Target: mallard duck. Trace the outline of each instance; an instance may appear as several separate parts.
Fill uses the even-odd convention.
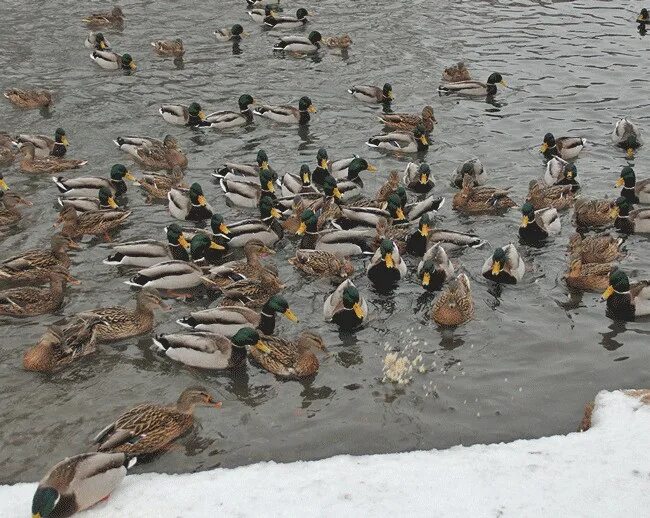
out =
[[[361,296],[356,286],[350,279],[345,279],[325,301],[323,311],[325,321],[335,323],[343,330],[349,331],[361,326],[368,314],[368,306],[365,298]]]
[[[547,133],[544,137],[540,152],[544,154],[545,158],[550,159],[554,156],[558,156],[565,160],[571,160],[577,158],[579,154],[583,149],[586,144],[586,139],[579,137],[560,137],[556,139],[552,133]]]
[[[261,269],[258,279],[245,279],[231,283],[222,289],[223,295],[220,306],[230,306],[242,304],[249,308],[256,310],[261,309],[271,296],[278,294],[285,287],[281,283],[278,277],[267,269]]]
[[[394,242],[399,251],[400,255],[406,254],[407,242],[411,235],[412,231],[407,225],[391,225],[387,219],[383,217],[379,217],[375,228],[376,232],[372,245],[374,250],[376,250],[380,247],[383,240],[388,239]]]
[[[136,161],[147,169],[158,170],[162,169],[173,170],[176,166],[182,169],[187,166],[188,160],[184,153],[178,148],[178,144],[175,138],[170,135],[166,135],[163,141],[146,137],[135,137],[131,136],[123,137],[118,137],[114,142],[121,150],[131,155]]]
[[[320,48],[320,43],[323,39],[319,31],[311,31],[307,37],[301,36],[289,36],[283,37],[274,45],[273,49],[274,51],[295,53],[302,54],[309,54],[318,52]]]
[[[215,30],[213,34],[214,34],[216,38],[218,42],[236,41],[240,41],[244,32],[243,28],[240,24],[236,24],[229,28],[224,28]]]
[[[423,194],[427,193],[433,188],[435,184],[429,165],[425,163],[417,164],[410,161],[403,174],[402,181],[407,188],[419,194]]]
[[[282,314],[290,321],[297,322],[298,318],[292,310],[284,297],[276,294],[270,297],[258,312],[243,306],[222,306],[195,312],[177,321],[181,326],[200,331],[206,331],[230,337],[245,327],[254,327],[265,335],[272,335],[275,329],[276,321],[276,314]]]
[[[584,263],[578,258],[571,261],[567,272],[564,278],[568,286],[577,290],[601,292],[607,288],[609,284],[609,276],[613,266],[609,263]]]
[[[256,159],[256,164],[244,164],[229,162],[214,171],[212,176],[219,179],[223,178],[230,173],[230,174],[242,177],[242,179],[247,179],[252,183],[259,183],[259,175],[262,170],[269,170],[274,173],[273,169],[269,166],[269,159],[267,154],[262,148],[257,152]]]
[[[163,261],[172,260],[189,261],[188,249],[190,245],[184,235],[180,226],[176,224],[172,224],[166,227],[167,243],[153,240],[147,240],[119,243],[112,246],[114,253],[102,262],[108,265],[114,265],[148,267],[159,263]]]
[[[39,483],[32,501],[32,516],[40,518],[68,517],[92,506],[109,497],[123,480],[129,468],[135,464],[136,459],[128,456],[123,453],[84,453],[63,460],[55,465]]]
[[[438,325],[452,327],[458,326],[465,323],[474,317],[474,305],[469,278],[464,273],[460,273],[455,280],[451,281],[436,300],[431,313],[431,317]]]
[[[498,283],[509,284],[516,284],[522,280],[525,272],[525,264],[514,245],[511,243],[503,247],[497,248],[485,261],[481,270],[483,277]]]
[[[192,290],[196,288],[202,284],[204,273],[200,266],[193,263],[180,260],[172,260],[160,262],[150,267],[141,270],[134,276],[129,279],[125,284],[137,287],[159,289],[174,292],[187,289]]]
[[[79,245],[69,238],[59,234],[54,234],[50,241],[50,248],[40,248],[28,250],[18,255],[3,260],[0,264],[0,281],[12,284],[24,283],[35,284],[46,282],[49,278],[48,271],[60,266],[67,269],[70,265],[70,259],[67,253],[69,249],[80,249]]]
[[[353,42],[351,38],[348,34],[344,34],[340,36],[331,36],[323,38],[322,42],[330,49],[339,49],[343,50],[348,49]]]
[[[364,85],[352,86],[347,90],[352,96],[361,101],[369,103],[390,104],[394,97],[392,87],[389,83],[385,83],[383,87],[380,87],[368,85]]]
[[[195,182],[191,185],[189,190],[171,189],[168,194],[169,206],[170,213],[175,219],[184,220],[199,221],[211,218],[214,212],[212,207],[206,200],[201,185]]]
[[[577,170],[575,164],[570,163],[558,156],[554,156],[547,162],[546,171],[543,180],[547,186],[562,185],[571,185],[574,192],[579,186],[576,180]]]
[[[25,90],[12,88],[4,91],[4,96],[15,105],[22,108],[38,108],[49,107],[52,103],[52,93],[46,90],[39,90],[33,89]]]
[[[67,159],[51,156],[36,158],[34,146],[30,143],[21,145],[20,151],[24,155],[20,163],[20,168],[21,172],[29,174],[49,174],[58,173],[66,170],[82,168],[88,162],[84,160]]]
[[[137,66],[131,55],[127,53],[121,55],[110,50],[93,50],[89,57],[102,68],[109,70],[136,70]]]
[[[435,291],[440,290],[445,282],[451,278],[454,273],[454,268],[443,247],[438,244],[434,244],[424,255],[417,268],[418,279],[426,291]]]
[[[581,227],[594,227],[611,225],[615,217],[611,213],[614,203],[608,200],[590,199],[581,198],[576,200],[574,206],[574,218],[576,226]]]
[[[179,167],[174,167],[170,173],[164,174],[154,173],[146,174],[135,182],[147,193],[147,204],[154,200],[167,200],[170,189],[187,189],[188,187],[183,181],[183,170]]]
[[[330,176],[328,154],[326,148],[320,148],[317,153],[316,158],[317,162],[316,168],[312,172],[312,181],[318,185],[322,185],[326,177]]]
[[[529,183],[529,191],[526,201],[530,202],[536,210],[547,207],[551,207],[560,210],[565,210],[573,206],[575,199],[574,200],[573,188],[571,185],[547,186],[541,181],[533,180]]]
[[[337,165],[337,169],[331,171],[331,174],[337,181],[342,180],[347,180],[361,183],[360,173],[364,171],[373,172],[377,171],[376,167],[368,163],[365,159],[358,157],[354,157],[347,165],[341,164],[341,160]]]
[[[116,164],[112,166],[109,178],[97,177],[78,177],[74,178],[52,177],[52,179],[64,197],[76,197],[95,196],[102,187],[108,188],[116,198],[127,192],[127,185],[124,179],[133,181],[136,179],[125,166],[121,164]]]
[[[407,234],[405,245],[405,251],[411,255],[417,257],[421,257],[425,254],[428,245],[429,233],[431,229],[430,225],[432,222],[430,217],[428,214],[424,214],[420,219],[418,223],[418,228],[415,232],[407,228],[404,228]]]
[[[622,187],[621,196],[625,198],[632,204],[640,203],[645,204],[650,204],[650,179],[645,179],[641,181],[637,181],[634,170],[630,166],[625,166],[622,170],[619,178],[616,183],[616,187]]]
[[[329,230],[321,232],[317,231],[318,219],[315,213],[310,209],[306,209],[301,216],[301,223],[297,232],[302,238],[300,244],[300,249],[309,250],[324,250],[345,257],[352,255],[369,254],[373,253],[371,246],[371,242],[374,234],[373,230]]]
[[[196,405],[209,406],[215,408],[221,408],[221,402],[216,401],[213,396],[203,389],[195,388],[188,388],[182,392],[176,404],[165,406],[147,403],[139,405],[123,413],[113,422],[98,433],[93,442],[97,445],[99,451],[121,452],[131,455],[153,454],[164,450],[174,441],[185,433],[193,426],[194,420],[193,413]]]
[[[0,228],[12,225],[18,222],[22,219],[22,215],[20,211],[17,207],[17,205],[33,206],[31,202],[12,191],[0,191]]]
[[[444,246],[445,250],[450,251],[465,248],[479,248],[486,244],[485,240],[480,239],[480,237],[474,234],[458,232],[453,230],[437,229],[429,229],[428,246],[435,244],[440,244]]]
[[[650,15],[648,9],[644,8],[642,9],[641,9],[640,13],[637,17],[636,21],[639,23],[646,23],[650,21]]]
[[[260,171],[259,176],[259,181],[257,184],[251,183],[246,180],[236,175],[228,174],[220,180],[220,186],[228,201],[234,206],[252,208],[259,206],[260,202],[263,197],[275,198],[274,174],[269,170],[265,169]]]
[[[256,102],[250,94],[243,94],[238,98],[239,112],[227,110],[214,112],[206,116],[205,122],[209,122],[211,127],[219,129],[224,129],[248,125],[253,122],[253,114],[251,106]]]
[[[276,9],[276,6],[267,4],[263,6],[260,3],[260,6],[252,8],[248,12],[249,15],[254,22],[260,24],[264,24],[266,18],[273,15]]]
[[[607,312],[610,317],[617,320],[634,321],[637,317],[650,315],[650,281],[640,281],[631,285],[628,277],[622,270],[614,269],[609,276],[609,285],[601,297],[607,301]]]
[[[486,83],[473,80],[469,80],[454,82],[444,82],[439,85],[438,91],[442,93],[456,93],[464,95],[477,96],[494,96],[497,92],[497,83],[503,86],[507,86],[500,73],[493,72],[488,78]]]
[[[21,134],[16,137],[15,142],[20,146],[26,144],[32,144],[37,158],[50,156],[61,157],[65,155],[69,142],[67,138],[65,130],[62,128],[57,128],[53,139],[43,135],[37,135]]]
[[[96,351],[96,337],[95,326],[104,321],[98,316],[87,320],[81,319],[75,320],[63,328],[56,326],[49,326],[36,345],[28,349],[23,356],[23,368],[28,371],[43,372],[52,372]]]
[[[227,238],[221,235],[211,236],[206,233],[198,233],[190,240],[190,254],[193,262],[202,265],[206,264],[211,265],[220,264],[228,252]]]
[[[291,198],[299,194],[314,193],[318,193],[317,189],[311,184],[311,172],[307,164],[302,164],[298,174],[292,173],[286,173],[278,183],[281,187],[282,197]]]
[[[615,145],[626,150],[628,157],[633,157],[635,150],[643,144],[639,131],[633,123],[626,118],[621,118],[616,124],[613,132],[611,138]]]
[[[396,170],[392,170],[384,184],[379,188],[375,196],[374,201],[380,204],[386,202],[389,196],[394,193],[398,186],[400,181],[399,172]]]
[[[275,16],[273,12],[264,19],[264,26],[271,27],[277,29],[293,29],[302,27],[308,23],[309,21],[307,17],[310,13],[304,8],[297,9],[295,17],[289,16]]]
[[[412,133],[408,133],[392,132],[387,134],[377,135],[369,138],[366,144],[371,147],[382,149],[389,151],[403,153],[420,153],[428,150],[430,142],[422,126],[417,126]]]
[[[436,122],[433,109],[429,104],[422,109],[421,115],[405,113],[384,113],[379,116],[380,121],[388,128],[395,131],[411,132],[417,127],[421,125],[427,133],[431,133]]]
[[[384,289],[392,287],[402,278],[407,274],[407,266],[400,254],[397,245],[392,241],[388,239],[383,239],[380,246],[372,257],[366,269],[368,277],[377,289]]]
[[[117,228],[124,223],[127,218],[131,215],[131,211],[115,210],[100,210],[84,212],[79,215],[73,206],[65,206],[62,209],[57,220],[57,225],[63,224],[61,232],[64,235],[73,238],[81,238],[85,235],[89,235],[102,236],[104,240],[110,241],[109,232]]]
[[[468,81],[472,80],[469,72],[464,62],[459,62],[455,65],[444,69],[442,76],[442,83],[452,83]]]
[[[109,42],[101,32],[95,32],[91,31],[88,36],[84,42],[84,46],[89,49],[104,50],[110,48],[111,46]]]
[[[510,188],[502,189],[483,186],[477,187],[473,186],[474,181],[469,175],[463,178],[463,187],[458,193],[454,195],[452,207],[460,212],[471,214],[493,214],[501,212],[517,205],[509,196],[509,192]]]
[[[309,250],[297,249],[294,257],[290,258],[288,262],[305,274],[309,276],[322,277],[329,277],[348,278],[354,271],[354,267],[350,261],[344,258],[332,253],[320,250]]]
[[[243,247],[246,258],[244,261],[232,261],[210,269],[209,279],[220,287],[225,287],[233,282],[243,279],[258,279],[261,272],[265,267],[260,260],[260,256],[272,255],[276,252],[269,248],[259,239],[251,239]]]
[[[344,202],[348,203],[360,196],[362,191],[360,182],[346,181],[348,180],[337,181],[333,176],[329,175],[324,180],[322,186],[324,195],[326,199],[334,199],[338,203]]]
[[[264,369],[281,378],[296,379],[312,376],[316,374],[319,368],[319,362],[314,352],[315,350],[326,351],[326,346],[320,335],[310,331],[304,331],[295,340],[288,340],[273,336],[262,336],[259,341],[250,348],[250,357]]]
[[[181,38],[177,38],[173,40],[156,40],[150,43],[154,49],[156,53],[162,56],[181,57],[185,54],[185,50],[183,42]]]
[[[619,258],[622,254],[620,250],[623,239],[614,237],[610,235],[597,235],[582,237],[578,232],[571,236],[569,243],[569,255],[571,259],[579,258],[582,263],[610,263]]]
[[[95,327],[97,342],[110,342],[117,341],[147,333],[153,329],[154,321],[154,309],[159,308],[166,310],[171,309],[162,300],[157,291],[153,289],[143,289],[136,294],[136,307],[132,309],[127,308],[122,305],[118,306],[93,309],[79,313],[75,316],[82,319],[101,318],[102,322]]]
[[[106,187],[101,187],[96,197],[67,197],[65,198],[59,197],[57,201],[60,207],[71,206],[79,213],[109,209],[116,209],[120,208],[116,202],[110,189]]]
[[[243,248],[249,240],[257,239],[269,247],[274,245],[283,237],[284,233],[282,226],[279,224],[280,212],[274,207],[273,200],[265,196],[260,201],[260,219],[248,219],[226,225],[221,215],[215,214],[211,220],[211,228],[214,234],[224,234],[229,238],[228,245],[232,248]]]
[[[626,234],[650,233],[650,208],[645,208],[632,210],[632,205],[625,197],[619,197],[615,202],[610,212],[610,217],[614,219],[614,226],[620,231]]]
[[[315,113],[316,109],[312,103],[311,98],[304,96],[299,99],[298,108],[286,105],[263,105],[254,109],[253,113],[260,116],[270,119],[276,122],[287,124],[295,124],[304,125],[309,123],[310,119],[310,113]]]
[[[12,164],[16,156],[17,151],[16,148],[16,144],[10,136],[4,132],[0,132],[0,166],[7,166]],[[6,186],[6,183],[2,184]],[[2,188],[6,190],[4,186]]]
[[[452,174],[454,175],[453,181],[453,185],[459,188],[462,188],[465,176],[469,176],[473,181],[473,186],[477,187],[485,184],[487,179],[487,175],[482,163],[477,157],[466,161],[459,165]]]
[[[122,10],[119,6],[115,6],[110,12],[96,13],[91,14],[82,20],[87,25],[96,27],[105,26],[121,26],[124,22],[124,15]]]
[[[432,194],[420,201],[411,203],[404,202],[407,198],[405,188],[400,186],[396,190],[388,199],[383,206],[389,213],[393,220],[393,224],[411,222],[417,221],[422,216],[428,212],[432,216],[440,210],[446,201],[444,197],[437,197]]]
[[[159,108],[159,112],[165,121],[172,124],[184,126],[207,126],[210,124],[203,122],[206,117],[199,103],[194,102],[187,106],[183,105],[165,104]]]
[[[530,241],[540,241],[560,232],[561,224],[559,216],[556,209],[551,207],[535,210],[531,202],[525,202],[522,208],[522,218],[519,230],[519,234],[520,238]]]

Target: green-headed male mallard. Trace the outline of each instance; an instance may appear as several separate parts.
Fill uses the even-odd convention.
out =
[[[3,95],[13,104],[19,107],[28,109],[49,107],[52,103],[52,93],[46,90],[29,89],[25,90],[15,88],[11,88],[4,91]]]
[[[257,152],[255,164],[245,164],[230,162],[225,163],[224,165],[214,171],[212,176],[219,179],[223,178],[229,174],[239,176],[246,179],[252,183],[257,183],[259,180],[259,175],[262,170],[269,170],[273,171],[269,164],[269,159],[265,150],[261,149]]]
[[[384,239],[375,253],[372,257],[367,267],[367,274],[372,283],[379,289],[384,289],[392,287],[402,278],[407,274],[407,266],[400,254],[397,245],[392,241],[388,239]]]
[[[110,189],[115,197],[119,197],[127,192],[127,185],[125,180],[135,181],[135,177],[130,172],[123,164],[114,164],[111,169],[109,178],[99,177],[77,177],[73,178],[55,177],[52,178],[60,192],[66,197],[90,197],[95,196],[102,187]]]
[[[368,306],[365,298],[361,296],[357,288],[350,279],[346,279],[340,284],[332,294],[328,296],[324,303],[323,314],[326,321],[336,323],[342,330],[349,331],[361,326],[368,314]]]
[[[164,104],[159,108],[159,112],[165,121],[172,124],[184,126],[207,126],[210,124],[204,122],[205,114],[202,110],[201,105],[196,102],[192,102],[189,106],[172,104]]]
[[[541,241],[552,235],[559,233],[561,229],[561,224],[559,216],[556,209],[551,207],[535,210],[531,202],[525,202],[522,208],[522,220],[518,231],[520,238],[530,241]]]
[[[147,240],[119,243],[112,246],[114,253],[102,262],[105,264],[114,265],[146,267],[151,266],[170,259],[175,260],[188,261],[189,257],[188,250],[190,245],[186,239],[180,226],[176,224],[172,224],[166,227],[167,243],[153,240]]]
[[[495,72],[490,75],[485,83],[479,82],[481,81],[470,80],[455,82],[443,82],[438,87],[438,92],[450,94],[455,93],[463,95],[476,96],[494,96],[497,92],[497,83],[503,86],[507,86],[500,73]]]
[[[615,145],[626,150],[628,157],[633,157],[635,150],[643,144],[642,140],[640,136],[640,132],[633,123],[626,118],[621,118],[616,124],[611,136],[611,138]]]
[[[369,103],[390,104],[394,99],[393,90],[391,84],[385,83],[382,87],[367,85],[352,86],[347,90],[352,96],[361,101]]]
[[[548,160],[555,156],[558,156],[564,160],[572,160],[578,157],[579,153],[583,150],[587,140],[581,137],[566,136],[555,138],[551,132],[545,134],[540,151]]]
[[[435,301],[434,306],[431,312],[431,317],[439,326],[453,327],[458,326],[470,320],[474,317],[474,305],[469,278],[464,273],[460,273],[455,280],[451,281]]]
[[[15,142],[19,145],[29,144],[31,143],[34,147],[36,157],[45,157],[50,156],[61,157],[65,155],[69,142],[65,130],[62,128],[57,128],[53,139],[44,135],[21,134],[16,137]]]
[[[110,50],[93,50],[89,57],[102,68],[108,70],[136,70],[137,66],[131,55],[127,53],[123,54],[119,54]]]
[[[609,285],[602,296],[607,302],[607,312],[610,317],[617,320],[634,321],[637,317],[650,315],[650,281],[640,281],[631,285],[628,277],[622,270],[614,269],[609,276]]]
[[[435,185],[434,180],[429,165],[425,163],[418,164],[411,162],[406,166],[402,179],[402,181],[407,188],[419,194],[424,194],[429,192]]]
[[[428,150],[430,145],[430,141],[422,126],[417,126],[412,133],[406,133],[394,132],[386,134],[378,135],[369,138],[366,144],[371,147],[382,149],[393,152],[404,153],[422,153]]]
[[[425,253],[427,249],[432,220],[428,214],[424,214],[420,219],[418,223],[418,228],[416,231],[412,231],[405,229],[407,232],[407,236],[405,244],[405,251],[411,255],[418,257],[422,257]]]
[[[273,50],[279,52],[286,52],[300,54],[310,54],[317,53],[320,49],[320,43],[322,40],[322,36],[320,32],[316,31],[311,31],[307,37],[301,36],[289,36],[283,37],[274,45]]]
[[[310,13],[304,8],[297,9],[295,17],[291,16],[276,16],[273,12],[264,19],[264,26],[276,29],[289,29],[289,30],[302,27],[309,22],[307,17]]]
[[[511,243],[503,247],[496,248],[492,254],[485,260],[481,272],[486,279],[499,283],[508,284],[516,284],[522,280],[526,269],[525,264],[514,245]]]
[[[84,46],[89,49],[103,50],[108,49],[112,46],[105,37],[103,33],[90,31],[88,36],[84,42]]]
[[[260,170],[258,184],[252,183],[236,175],[228,174],[220,180],[220,186],[226,197],[232,205],[240,207],[253,208],[258,207],[263,197],[275,198],[274,174],[269,169]]]
[[[614,226],[620,231],[626,234],[650,233],[650,208],[633,209],[632,205],[625,197],[619,197],[615,202],[610,212],[610,217],[614,219]]]
[[[244,32],[243,27],[239,24],[235,24],[230,28],[223,28],[215,30],[213,33],[218,42],[236,41],[240,41]]]
[[[337,163],[337,169],[331,171],[332,176],[337,180],[347,180],[362,184],[360,176],[360,172],[367,171],[372,173],[377,171],[377,168],[373,165],[368,163],[365,159],[359,157],[355,157],[350,160],[349,164],[345,165]]]
[[[169,205],[168,205],[170,213],[173,217],[180,220],[199,221],[211,218],[214,212],[212,206],[208,204],[204,195],[201,185],[195,182],[190,186],[189,190],[171,189],[168,194]]]
[[[417,270],[418,279],[425,290],[430,291],[435,291],[440,290],[445,282],[451,278],[454,273],[454,268],[444,248],[439,244],[435,244],[425,253],[418,265]]]
[[[262,105],[254,109],[253,113],[255,114],[283,124],[296,124],[303,125],[308,124],[311,118],[309,114],[317,111],[309,97],[304,96],[299,99],[298,108],[287,105]]]
[[[262,336],[258,342],[250,348],[250,357],[263,368],[281,378],[292,379],[297,379],[315,375],[319,368],[319,361],[313,351],[325,351],[326,347],[322,338],[316,333],[309,331],[304,331],[295,340],[288,340],[274,336]]]
[[[269,4],[263,5],[259,2],[254,3],[259,4],[254,7],[249,4],[249,8],[248,13],[252,20],[256,23],[260,24],[264,24],[265,19],[269,16],[272,16],[279,7],[279,5],[271,5]]]
[[[473,158],[465,161],[457,166],[453,173],[454,178],[453,178],[452,182],[455,187],[462,188],[464,179],[468,175],[473,181],[473,186],[477,187],[485,184],[487,179],[487,175],[484,167],[479,158]]]
[[[58,204],[62,207],[71,206],[79,213],[108,209],[116,209],[120,208],[114,198],[113,193],[108,187],[101,187],[96,197],[58,197]]]
[[[227,239],[220,235],[212,236],[206,233],[198,233],[192,237],[190,244],[190,254],[193,262],[202,265],[212,265],[221,263],[223,259],[228,253]]]
[[[205,121],[210,123],[210,127],[220,129],[225,129],[235,127],[244,126],[253,122],[253,117],[252,106],[255,102],[254,98],[248,94],[244,94],[240,96],[238,101],[239,111],[237,112],[230,110],[224,110],[211,113],[206,116]]]
[[[311,172],[308,165],[302,163],[299,173],[286,173],[279,182],[281,187],[282,196],[288,198],[293,197],[299,194],[312,194],[318,192],[312,183]]]
[[[302,236],[300,244],[300,249],[317,250],[324,250],[345,257],[351,255],[372,254],[371,243],[374,234],[373,230],[330,230],[322,232],[318,232],[318,219],[315,213],[310,209],[305,209],[301,216],[301,222],[297,234]]]
[[[620,195],[628,200],[632,204],[642,203],[643,204],[650,204],[650,178],[639,181],[637,181],[634,170],[629,166],[625,166],[620,173],[620,177],[616,183],[616,187],[622,187]]]
[[[191,262],[180,260],[172,260],[160,262],[154,265],[141,270],[134,276],[125,282],[127,285],[144,288],[149,288],[165,290],[170,295],[184,295],[177,290],[192,290],[203,284],[203,277],[204,273],[201,267]]]

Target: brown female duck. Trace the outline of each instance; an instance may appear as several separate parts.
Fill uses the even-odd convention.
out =
[[[155,141],[152,145],[145,146],[141,146],[136,153],[131,153],[135,160],[144,167],[151,170],[172,170],[176,167],[183,169],[187,166],[188,160],[185,154],[179,149],[177,141],[174,137],[167,135],[161,144]]]
[[[52,102],[52,96],[50,92],[46,90],[30,89],[23,90],[21,89],[11,88],[4,91],[4,96],[15,105],[19,107],[28,109],[46,107],[50,106]]]
[[[62,223],[63,225],[61,232],[65,236],[73,238],[81,238],[85,235],[92,235],[101,236],[107,241],[111,240],[108,232],[117,228],[130,216],[131,211],[111,210],[113,209],[90,211],[79,214],[72,205],[67,205],[62,208],[57,221],[57,225]]]
[[[287,261],[296,268],[308,276],[323,277],[334,277],[344,279],[350,276],[354,271],[354,267],[350,261],[345,258],[329,252],[321,250],[311,250],[297,249],[294,257],[291,258]]]
[[[95,13],[91,14],[82,20],[87,26],[97,28],[101,27],[120,26],[124,24],[124,15],[122,10],[119,6],[115,6],[110,12]]]
[[[275,273],[264,266],[260,259],[263,256],[275,254],[275,251],[269,248],[260,240],[255,238],[250,240],[244,245],[245,261],[234,261],[218,266],[211,268],[209,277],[210,281],[220,288],[224,288],[239,280],[248,279],[255,280],[260,279],[263,271],[268,271],[275,276]]]
[[[610,235],[595,235],[583,237],[577,233],[571,236],[569,243],[569,255],[570,259],[579,259],[584,263],[610,263],[619,258],[622,254],[620,247],[623,240]]]
[[[21,172],[31,174],[53,174],[72,169],[77,169],[87,164],[87,161],[81,160],[60,158],[52,156],[40,157],[35,157],[35,148],[32,143],[22,144],[21,149],[23,157],[20,163],[20,168]]]
[[[183,183],[183,170],[179,167],[175,167],[167,174],[159,174],[155,173],[147,174],[137,181],[138,185],[147,193],[146,202],[150,203],[154,200],[167,200],[169,192],[173,189],[188,189],[187,185]]]
[[[445,83],[466,81],[470,81],[471,77],[469,72],[464,62],[458,62],[455,66],[447,67],[443,72],[442,77],[442,81]]]
[[[529,185],[529,191],[527,199],[533,206],[535,210],[540,210],[549,207],[559,210],[564,210],[573,206],[575,200],[573,191],[571,185],[562,185],[546,186],[543,182],[536,180],[532,180]]]
[[[565,276],[565,280],[568,286],[578,290],[600,292],[604,291],[609,285],[609,277],[612,267],[612,263],[583,263],[580,258],[571,260],[568,271]]]
[[[608,226],[614,224],[614,219],[610,213],[614,205],[612,201],[595,199],[579,199],[575,201],[574,210],[574,218],[575,222],[578,227],[587,227]]]
[[[460,274],[457,278],[449,283],[445,289],[436,300],[431,315],[433,320],[438,324],[442,326],[458,326],[472,319],[474,315],[474,306],[469,279],[465,274]]]
[[[184,45],[182,39],[178,38],[172,40],[158,40],[151,42],[151,44],[157,54],[161,56],[170,57],[182,57],[185,52]]]
[[[413,132],[420,124],[428,134],[432,131],[436,122],[433,109],[429,104],[422,109],[421,114],[397,113],[383,114],[379,117],[386,127],[395,130],[407,132]]]
[[[326,347],[322,338],[317,334],[309,331],[305,331],[292,341],[273,336],[261,336],[259,341],[250,348],[250,357],[264,369],[280,377],[292,379],[307,377],[316,374],[319,368],[319,361],[313,351],[317,350],[326,351]]]
[[[227,306],[244,305],[249,308],[255,310],[259,310],[270,297],[280,292],[284,287],[277,276],[265,269],[262,269],[257,279],[246,279],[234,282],[222,288],[223,296],[219,306]]]
[[[475,188],[473,179],[467,174],[463,179],[463,184],[462,189],[453,197],[453,208],[458,211],[470,214],[492,214],[504,211],[511,207],[517,206],[516,204],[509,196],[509,188],[502,189],[483,186]]]
[[[22,215],[20,211],[17,207],[17,205],[21,205],[32,206],[31,202],[21,197],[13,191],[9,191],[5,192],[0,190],[0,229],[15,224],[22,219]]]

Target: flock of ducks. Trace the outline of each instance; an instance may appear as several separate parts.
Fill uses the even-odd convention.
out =
[[[383,106],[379,119],[386,131],[369,138],[366,145],[392,153],[417,155],[402,171],[392,171],[374,196],[364,192],[363,178],[378,169],[359,155],[332,161],[326,149],[319,149],[314,163],[279,177],[265,151],[260,149],[251,164],[225,163],[211,175],[223,192],[223,203],[250,211],[247,219],[229,223],[207,199],[200,182],[186,182],[184,171],[189,161],[174,137],[116,136],[114,144],[147,172],[138,180],[124,164],[114,164],[105,176],[61,176],[66,171],[83,167],[87,161],[69,158],[66,131],[58,127],[53,136],[0,134],[0,164],[11,165],[19,149],[21,173],[49,177],[58,193],[60,231],[52,236],[49,247],[24,251],[0,262],[0,283],[11,286],[0,292],[0,314],[22,319],[56,311],[63,305],[66,285],[79,283],[70,273],[69,250],[80,250],[79,240],[88,235],[107,240],[133,214],[120,204],[130,181],[141,188],[149,203],[166,203],[173,221],[164,228],[163,239],[116,243],[104,263],[134,269],[126,283],[139,288],[134,309],[121,306],[90,309],[71,316],[65,326],[49,326],[37,344],[25,352],[23,366],[30,371],[52,372],[96,351],[99,344],[151,333],[155,323],[155,311],[169,308],[162,298],[197,296],[200,292],[219,299],[219,306],[191,313],[178,320],[179,332],[154,336],[153,343],[169,359],[195,368],[232,369],[250,360],[279,377],[291,379],[314,376],[319,367],[317,352],[327,350],[321,336],[309,330],[293,338],[275,336],[276,316],[299,320],[284,295],[276,267],[262,258],[273,255],[278,241],[295,238],[299,242],[290,263],[306,277],[331,279],[336,287],[323,302],[323,319],[351,333],[367,321],[368,303],[351,278],[357,266],[351,257],[369,256],[365,272],[377,292],[391,292],[412,268],[423,291],[438,292],[430,318],[440,326],[459,326],[474,318],[474,305],[469,278],[448,257],[486,244],[479,236],[435,226],[436,215],[446,200],[433,194],[435,183],[430,166],[423,161],[436,121],[431,105],[417,113],[394,113],[392,85],[354,85],[347,92],[361,102]],[[628,321],[650,313],[650,281],[631,283],[624,271],[615,266],[623,239],[606,233],[584,234],[585,229],[614,227],[623,235],[650,231],[650,179],[637,180],[632,166],[625,166],[616,185],[623,190],[614,201],[576,197],[579,187],[576,161],[587,142],[582,137],[555,137],[550,132],[543,137],[541,151],[547,161],[543,175],[530,183],[528,196],[521,205],[520,243],[544,243],[560,231],[560,212],[574,207],[574,221],[580,232],[571,237],[566,283],[574,289],[603,291],[610,317]],[[195,405],[221,406],[206,390],[190,387],[172,405],[142,404],[125,412],[95,437],[96,451],[71,457],[54,466],[40,483],[33,500],[33,517],[67,517],[109,496],[136,458],[160,453],[192,426]],[[307,125],[316,110],[309,96],[300,98],[297,106],[259,105],[250,94],[238,98],[238,109],[205,114],[200,104],[162,104],[158,113],[171,125],[225,129],[253,124],[256,116],[281,124]],[[457,189],[451,208],[463,214],[500,214],[517,206],[508,189],[487,186],[487,174],[478,158],[459,164],[450,180]],[[505,243],[487,255],[480,274],[498,284],[517,284],[526,276],[526,266],[514,243]],[[504,82],[499,73],[492,73],[485,83],[473,80],[463,62],[444,70],[438,91],[443,95],[493,96]],[[348,36],[326,38],[314,30],[307,35],[282,37],[273,50],[297,55],[318,52],[322,44],[345,49],[352,43]],[[94,62],[106,69],[136,70],[132,55],[115,53],[102,32],[92,32],[85,41]],[[248,2],[248,13],[254,22],[270,27],[295,29],[310,23],[307,10],[300,8],[295,17],[279,15],[279,6]],[[21,206],[31,203],[12,190],[0,174],[0,228],[9,228],[21,220]],[[627,119],[619,120],[612,133],[613,144],[625,149],[630,159],[642,144],[639,130]],[[4,96],[19,108],[47,108],[53,101],[48,91],[8,89]],[[89,16],[83,22],[93,28],[121,28],[125,13],[117,6],[109,12]],[[181,39],[152,42],[159,55],[179,57],[186,52]],[[218,41],[235,41],[246,35],[241,24],[214,32]],[[242,252],[242,260],[232,260],[231,254]],[[638,23],[648,18],[642,11]]]

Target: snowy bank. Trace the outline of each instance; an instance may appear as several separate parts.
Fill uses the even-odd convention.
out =
[[[590,429],[586,432],[508,443],[362,457],[340,456],[319,461],[284,464],[264,463],[233,469],[218,469],[202,473],[179,475],[149,474],[129,476],[109,500],[78,516],[107,518],[190,517],[335,516],[518,517],[627,517],[644,515],[650,507],[650,392],[629,394],[603,391],[597,396]],[[8,518],[29,516],[35,483],[0,487],[0,516]]]

